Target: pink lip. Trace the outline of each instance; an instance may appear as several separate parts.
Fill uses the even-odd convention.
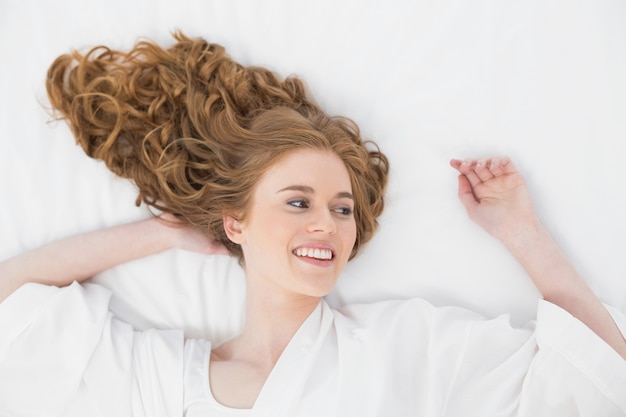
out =
[[[306,257],[302,257],[296,256],[297,259],[303,262],[313,265],[321,267],[326,267],[330,266],[333,262],[333,259],[325,260],[318,259]]]

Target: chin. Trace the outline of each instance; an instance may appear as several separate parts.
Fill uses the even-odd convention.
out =
[[[333,280],[332,284],[324,285],[311,285],[306,292],[309,295],[313,297],[321,298],[327,296],[333,289],[335,285],[336,280]]]

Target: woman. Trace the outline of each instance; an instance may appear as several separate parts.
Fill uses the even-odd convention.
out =
[[[59,57],[49,69],[47,88],[52,106],[68,121],[78,142],[89,156],[103,160],[112,171],[137,183],[140,200],[163,212],[160,217],[69,238],[0,263],[2,313],[17,311],[28,317],[9,329],[11,343],[1,346],[5,359],[1,371],[25,383],[23,371],[55,361],[67,365],[43,373],[42,381],[27,380],[47,397],[30,403],[20,397],[20,389],[7,386],[1,412],[77,414],[200,415],[562,415],[574,409],[582,415],[625,415],[626,342],[608,310],[597,299],[567,261],[536,216],[523,179],[507,157],[450,162],[459,173],[459,196],[471,218],[506,246],[527,271],[547,302],[540,303],[537,329],[513,329],[502,319],[488,321],[456,308],[436,309],[421,300],[392,301],[332,310],[322,299],[333,287],[345,265],[372,236],[381,213],[389,162],[373,143],[364,143],[352,121],[327,116],[307,95],[302,82],[293,78],[282,80],[263,68],[244,68],[226,56],[222,47],[176,34],[177,44],[166,50],[150,42],[139,42],[128,54],[99,47],[84,56],[77,53]],[[184,342],[178,331],[136,333],[106,313],[108,293],[97,286],[75,284],[111,266],[173,247],[238,256],[246,272],[246,320],[242,334],[218,347],[197,339]],[[67,358],[65,347],[80,344],[79,358]],[[48,381],[61,369],[67,376],[64,384]],[[62,327],[49,331],[49,318]],[[32,351],[33,340],[47,349]]]

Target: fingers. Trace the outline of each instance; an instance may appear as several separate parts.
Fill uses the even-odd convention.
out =
[[[456,160],[451,161],[451,165],[461,173],[468,181],[472,188],[476,187],[479,184],[493,177],[486,169],[485,161],[465,160],[462,161]]]
[[[503,175],[512,173],[516,171],[515,167],[511,160],[507,157],[494,157],[489,160],[489,170],[492,175],[496,177]]]
[[[457,170],[467,178],[472,187],[496,177],[514,172],[516,171],[516,169],[508,157],[495,157],[491,158],[474,160],[476,159],[459,160],[455,159],[450,161],[450,165]]]
[[[468,212],[471,212],[478,203],[473,193],[472,188],[468,179],[465,175],[458,175],[458,196],[461,202]]]

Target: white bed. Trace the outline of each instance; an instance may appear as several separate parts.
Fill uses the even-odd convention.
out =
[[[256,1],[182,0],[177,2],[128,0],[91,1],[69,0],[24,2],[5,0],[0,7],[0,170],[0,260],[66,235],[146,217],[147,209],[134,207],[135,191],[131,183],[114,178],[102,164],[83,156],[64,123],[49,123],[44,86],[45,71],[54,58],[70,49],[102,44],[126,49],[142,35],[168,45],[175,29],[224,45],[233,57],[245,64],[266,66],[283,75],[294,73],[306,80],[318,101],[331,113],[349,116],[359,124],[365,137],[375,139],[391,159],[392,173],[387,205],[378,235],[350,265],[328,301],[332,304],[420,296],[437,305],[456,305],[472,309],[490,318],[507,312],[516,326],[534,318],[538,293],[507,251],[468,220],[456,196],[456,174],[448,165],[449,158],[504,154],[511,156],[526,176],[541,215],[574,263],[603,301],[626,312],[626,260],[623,241],[626,231],[626,47],[626,4],[619,1],[437,1],[275,0]],[[136,327],[181,327],[192,337],[203,336],[218,342],[239,329],[243,291],[242,270],[228,257],[205,258],[195,254],[172,251],[115,268],[95,278],[115,290],[114,311]]]

